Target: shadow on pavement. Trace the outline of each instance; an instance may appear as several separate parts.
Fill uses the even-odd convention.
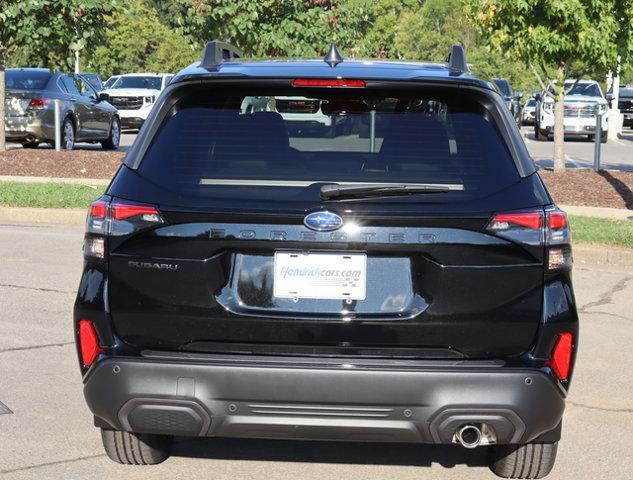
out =
[[[384,443],[323,442],[213,438],[190,439],[182,437],[175,440],[172,450],[172,456],[228,460],[238,460],[340,464],[357,464],[415,466],[429,467],[434,463],[450,468],[457,465],[488,466],[488,452],[486,448],[468,450],[456,445],[428,445]]]

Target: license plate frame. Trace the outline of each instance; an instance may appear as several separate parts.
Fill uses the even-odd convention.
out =
[[[366,296],[367,272],[367,253],[355,252],[285,251],[276,251],[274,255],[273,296],[277,298],[332,300],[364,300]]]

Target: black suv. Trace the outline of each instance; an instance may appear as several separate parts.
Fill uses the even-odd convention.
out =
[[[512,87],[511,83],[506,79],[500,78],[492,78],[493,82],[497,87],[500,93],[503,97],[507,107],[508,107],[518,125],[521,125],[522,111],[522,107],[521,100],[523,96],[523,92],[515,92]]]
[[[503,99],[489,83],[469,76],[463,50],[455,45],[446,65],[344,60],[333,46],[324,61],[242,61],[231,45],[210,41],[202,61],[180,72],[165,89],[105,195],[91,205],[84,245],[85,264],[74,312],[74,325],[86,400],[110,458],[125,464],[152,464],[167,459],[172,436],[209,436],[460,444],[467,448],[489,445],[491,470],[508,478],[544,477],[553,467],[577,345],[577,315],[571,280],[570,235],[566,215],[554,205],[539,176]],[[320,124],[323,128],[296,128],[300,122]]]
[[[633,83],[628,85],[624,85],[619,88],[619,96],[618,107],[620,111],[623,115],[623,126],[628,126],[633,128]]]

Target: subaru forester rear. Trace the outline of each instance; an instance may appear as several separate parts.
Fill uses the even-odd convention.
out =
[[[243,62],[231,45],[210,41],[202,61],[179,73],[164,91],[105,195],[90,207],[84,247],[85,264],[75,308],[75,329],[86,398],[110,458],[121,463],[146,464],[166,460],[172,436],[210,436],[456,444],[490,448],[491,470],[508,478],[540,478],[552,469],[577,345],[577,315],[571,283],[570,234],[565,214],[553,205],[504,103],[489,83],[469,76],[461,47],[454,47],[447,65],[343,60],[334,47],[324,61]],[[329,129],[300,128],[291,112],[330,116]]]

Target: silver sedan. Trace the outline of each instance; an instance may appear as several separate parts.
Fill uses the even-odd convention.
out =
[[[55,125],[54,104],[56,99],[60,101],[60,114],[62,148],[73,149],[75,142],[101,143],[104,149],[118,149],[121,133],[121,124],[116,108],[109,104],[104,96],[100,96],[82,76],[77,74],[66,74],[38,68],[16,68],[6,70],[5,123],[6,140],[20,143],[27,148],[35,148],[41,143],[53,143],[55,138]]]

